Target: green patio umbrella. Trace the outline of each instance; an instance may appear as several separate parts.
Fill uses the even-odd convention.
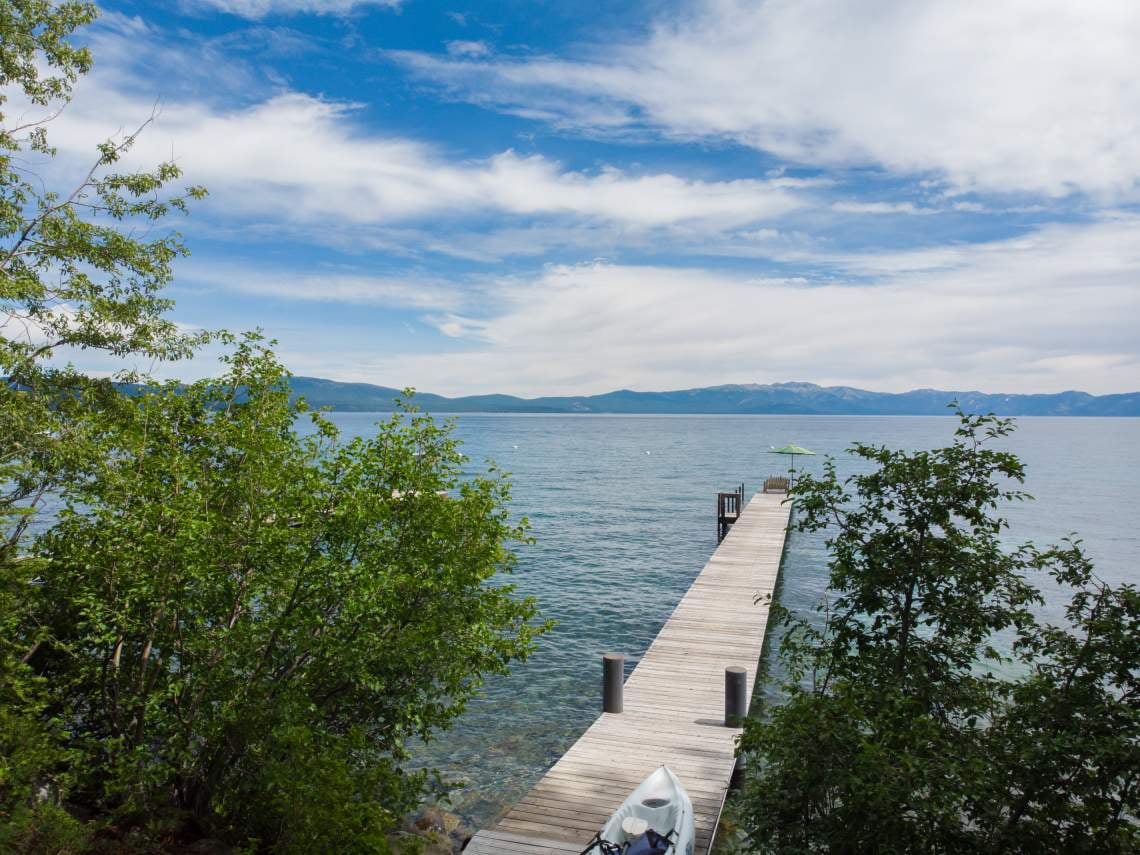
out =
[[[797,445],[790,444],[778,449],[770,448],[769,453],[791,455],[791,464],[790,471],[792,474],[789,485],[794,484],[794,460],[796,455],[815,456],[815,452]]]

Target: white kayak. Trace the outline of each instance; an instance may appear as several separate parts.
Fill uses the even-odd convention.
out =
[[[665,766],[661,766],[647,777],[626,799],[605,825],[583,855],[607,855],[611,852],[666,852],[670,855],[694,855],[694,821],[691,801],[680,781],[672,771]],[[653,848],[653,842],[659,840],[650,831],[667,839],[672,844],[667,849]],[[658,847],[665,844],[657,842]]]

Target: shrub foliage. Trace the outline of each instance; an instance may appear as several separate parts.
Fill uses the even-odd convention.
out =
[[[484,678],[526,655],[544,626],[535,620],[535,605],[493,577],[513,567],[512,545],[525,539],[526,524],[507,515],[508,483],[496,470],[471,478],[450,429],[407,407],[367,438],[342,438],[330,422],[289,399],[288,374],[257,336],[215,336],[229,355],[224,376],[193,384],[159,384],[125,369],[94,379],[65,362],[79,351],[96,352],[112,367],[182,358],[211,336],[185,332],[170,320],[163,291],[185,246],[164,222],[206,192],[197,186],[169,192],[180,171],[172,162],[141,174],[114,171],[134,134],[94,146],[91,167],[66,191],[46,187],[42,176],[64,175],[46,131],[93,58],[70,37],[97,14],[93,3],[0,0],[0,620],[0,851],[149,851],[204,834],[271,851],[384,852],[395,820],[424,792],[426,774],[405,772],[408,739],[427,739],[452,722]]]
[[[308,414],[310,429],[298,430],[304,405],[290,404],[286,376],[271,354],[248,342],[236,348],[227,377],[185,386],[174,384],[122,401],[114,413],[114,443],[98,471],[68,489],[62,519],[37,541],[36,609],[24,612],[41,637],[27,664],[49,685],[52,710],[68,719],[72,799],[131,819],[177,807],[213,833],[239,840],[249,837],[289,850],[352,851],[354,840],[367,852],[420,795],[424,777],[400,772],[404,744],[409,737],[428,738],[455,718],[482,679],[528,653],[536,632],[533,603],[513,597],[510,586],[486,584],[514,562],[508,546],[526,535],[507,515],[508,484],[499,476],[460,479],[463,459],[447,429],[413,410],[396,414],[371,437],[344,441],[320,414]]]
[[[1025,474],[1017,456],[993,446],[1013,430],[1010,420],[962,415],[953,445],[935,451],[901,452],[857,443],[851,450],[867,471],[841,481],[831,460],[821,477],[802,476],[795,489],[799,532],[827,532],[830,593],[812,620],[786,614],[781,656],[787,673],[784,703],[747,725],[740,745],[753,770],[738,807],[743,826],[763,852],[1125,852],[1140,848],[1140,593],[1131,584],[1113,588],[1098,579],[1076,541],[1053,548],[1006,547],[1001,504],[1029,498],[1017,489]],[[1043,598],[1030,579],[1043,573],[1072,594],[1063,626],[1041,624],[1034,615]]]

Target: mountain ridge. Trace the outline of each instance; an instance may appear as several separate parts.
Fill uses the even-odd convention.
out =
[[[812,383],[794,381],[768,384],[732,384],[676,390],[640,392],[626,389],[586,396],[546,396],[531,398],[494,394],[448,397],[430,393],[416,393],[414,401],[422,409],[433,412],[653,414],[925,415],[948,415],[947,405],[955,399],[968,412],[992,412],[1005,416],[1089,416],[1140,417],[1140,392],[1096,395],[1076,390],[1044,394],[987,393],[976,390],[964,391],[917,389],[899,393],[879,393],[847,386],[822,386]],[[349,412],[390,412],[402,390],[371,384],[299,376],[291,378],[292,395],[305,398],[311,406]]]

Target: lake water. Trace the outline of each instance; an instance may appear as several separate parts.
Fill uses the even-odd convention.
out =
[[[537,597],[544,615],[560,621],[532,658],[507,677],[493,680],[452,730],[417,751],[417,762],[438,768],[450,779],[466,784],[452,795],[454,809],[476,825],[486,825],[520,798],[578,737],[600,711],[600,655],[610,651],[624,652],[631,670],[716,547],[715,494],[743,484],[748,495],[756,490],[765,476],[787,467],[785,459],[765,452],[791,442],[814,450],[822,456],[796,459],[797,467],[818,472],[824,454],[835,454],[840,473],[851,473],[855,462],[844,450],[855,440],[906,449],[932,448],[949,444],[957,422],[949,417],[462,415],[455,428],[474,471],[491,459],[512,473],[515,513],[529,517],[536,544],[521,548],[515,581],[520,592]],[[1029,470],[1025,487],[1037,501],[1009,507],[1012,540],[1051,543],[1073,532],[1082,537],[1101,577],[1110,582],[1140,581],[1140,419],[1025,418],[1006,446],[1020,455]],[[809,611],[825,590],[826,558],[821,537],[791,533],[783,566],[781,601],[792,610]],[[370,433],[379,415],[338,412],[331,417],[348,435]],[[1047,614],[1058,617],[1064,601],[1049,591]]]

